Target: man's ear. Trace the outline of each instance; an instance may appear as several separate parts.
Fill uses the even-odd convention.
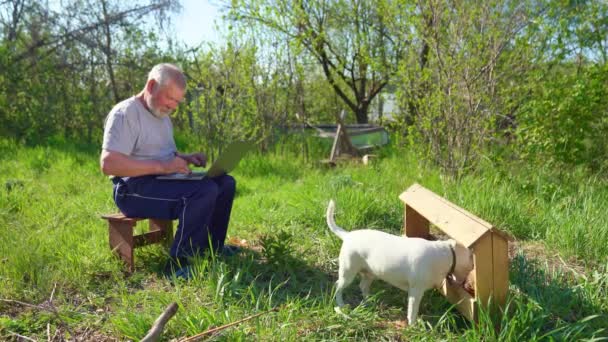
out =
[[[151,79],[147,81],[146,85],[146,89],[149,94],[153,93],[155,88],[157,84],[156,80],[152,79]]]

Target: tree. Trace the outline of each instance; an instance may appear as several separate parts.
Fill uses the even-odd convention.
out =
[[[608,62],[606,51],[608,32],[608,3],[596,0],[585,1],[548,1],[543,4],[544,10],[529,31],[530,39],[526,39],[526,44],[533,44],[536,49],[533,69],[517,88],[525,100],[516,113],[517,125],[515,132],[518,144],[515,150],[529,161],[535,161],[543,164],[554,163],[563,165],[582,165],[597,170],[605,168],[608,164],[605,157],[608,150],[608,140],[605,133],[608,127]]]
[[[384,88],[392,78],[400,61],[409,45],[407,24],[412,8],[398,1],[382,0],[365,1],[333,0],[308,1],[304,0],[236,0],[232,2],[230,17],[236,23],[247,27],[262,26],[274,34],[285,37],[290,43],[295,55],[304,52],[309,54],[315,59],[333,90],[345,104],[355,115],[358,123],[367,123],[369,109],[373,100]]]
[[[141,86],[141,79],[136,83],[129,78],[136,72],[140,78],[154,64],[160,60],[160,48],[149,49],[149,42],[157,41],[151,33],[156,29],[148,24],[148,34],[143,35],[141,27],[147,27],[142,18],[155,14],[160,23],[168,19],[167,14],[179,8],[177,0],[134,1],[127,3],[111,0],[75,0],[56,3],[51,7],[48,2],[28,0],[11,0],[0,2],[0,91],[0,130],[2,134],[25,140],[38,140],[60,133],[67,137],[86,137],[91,141],[95,131],[99,132],[103,118],[114,103]],[[136,41],[139,46],[137,50],[127,49]]]
[[[498,123],[509,114],[509,108],[514,107],[509,97],[503,97],[503,87],[512,87],[510,83],[518,73],[530,68],[525,51],[514,49],[514,44],[534,17],[529,3],[500,0],[480,2],[470,1],[445,2],[433,0],[418,3],[419,18],[414,22],[415,41],[423,47],[424,54],[411,53],[401,64],[398,83],[400,101],[406,127],[412,133],[411,139],[424,149],[433,161],[440,165],[451,175],[458,176],[477,161],[487,143],[493,141]]]

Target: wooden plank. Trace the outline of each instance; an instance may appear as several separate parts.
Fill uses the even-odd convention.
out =
[[[342,129],[342,125],[338,124],[337,130],[334,139],[331,151],[329,160],[330,162],[334,162],[336,157],[339,152],[339,144],[340,134]]]
[[[494,279],[493,283],[494,290],[493,301],[500,307],[504,307],[508,293],[509,279],[509,268],[508,245],[508,241],[501,236],[494,233],[492,234],[493,252],[493,273]]]
[[[348,154],[352,156],[358,156],[359,154],[358,150],[354,147],[351,141],[350,136],[344,123],[343,120],[346,114],[344,110],[342,110],[341,114],[336,116],[336,120],[339,125],[339,133],[338,130],[335,134],[339,136],[338,140],[339,148],[339,154]]]
[[[437,226],[445,233],[464,244],[466,247],[470,247],[485,234],[488,234],[493,227],[491,224],[479,218],[465,210],[446,200],[418,184],[414,184],[399,196],[401,200],[421,215],[425,217],[429,222]]]
[[[172,228],[172,220],[154,219],[149,219],[149,231],[166,231]]]
[[[173,220],[149,219],[149,223],[150,231],[154,231],[158,230],[162,231],[164,243],[167,247],[170,247],[173,241]]]
[[[372,133],[380,132],[384,132],[385,130],[384,128],[380,127],[371,127],[373,128],[368,128],[353,130],[349,130],[347,127],[347,130],[350,136],[355,136],[367,134]]]
[[[148,232],[143,234],[137,235],[133,237],[134,243],[133,245],[135,249],[135,247],[139,247],[163,241],[165,237],[163,231],[157,230],[156,231]]]
[[[475,306],[476,300],[469,293],[459,286],[451,285],[445,280],[443,287],[439,288],[440,293],[441,293],[447,298],[450,303],[455,304],[457,308],[461,313],[465,317],[470,320],[477,321]]]
[[[124,215],[125,214],[119,213],[113,213],[111,214],[107,214],[101,215],[101,218],[111,221],[136,222],[141,220],[145,220],[142,218],[129,218]]]
[[[485,227],[492,228],[493,226],[492,224],[484,220],[472,213],[463,208],[460,207],[428,189],[425,188],[421,185],[416,183],[411,187],[416,186],[420,189],[435,197],[439,200],[452,207],[463,213],[463,214],[476,221]]]
[[[133,253],[133,228],[134,224],[133,222],[115,221],[108,221],[109,227],[109,242],[111,250],[118,254],[121,259],[126,263],[130,272],[134,272]]]
[[[421,215],[410,206],[406,204],[405,209],[404,230],[404,234],[408,237],[429,238],[429,221]]]
[[[493,294],[494,285],[493,264],[493,256],[492,249],[493,247],[491,234],[485,235],[472,246],[474,258],[475,272],[475,294],[479,304],[487,308],[488,301]]]

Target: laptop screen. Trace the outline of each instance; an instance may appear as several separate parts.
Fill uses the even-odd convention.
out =
[[[251,142],[237,141],[229,144],[214,162],[207,172],[207,176],[212,177],[216,177],[226,173],[230,172],[237,166],[239,162],[246,153],[254,146]]]

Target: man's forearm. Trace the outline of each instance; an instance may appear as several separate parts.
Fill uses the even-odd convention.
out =
[[[155,174],[161,174],[166,173],[163,166],[164,166],[162,162],[154,160],[134,160],[123,154],[118,152],[108,151],[103,151],[100,162],[101,169],[104,174],[122,177],[131,177]]]

